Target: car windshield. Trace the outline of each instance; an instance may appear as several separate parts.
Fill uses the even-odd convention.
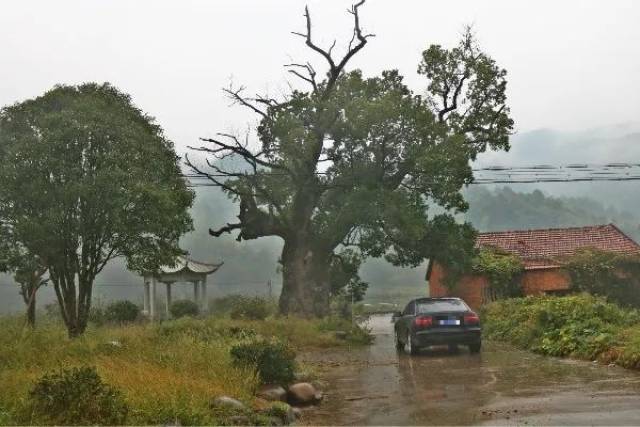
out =
[[[467,306],[463,302],[459,300],[428,300],[426,301],[418,301],[416,304],[417,308],[416,312],[420,314],[437,312],[456,311],[463,311],[467,310]]]

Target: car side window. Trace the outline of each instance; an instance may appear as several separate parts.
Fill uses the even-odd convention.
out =
[[[403,312],[403,315],[414,315],[415,313],[415,302],[412,301],[406,306]]]

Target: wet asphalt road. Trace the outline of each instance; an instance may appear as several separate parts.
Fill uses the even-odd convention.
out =
[[[640,425],[640,373],[619,368],[563,359],[548,358],[517,350],[507,345],[486,342],[480,355],[471,355],[465,347],[455,354],[444,350],[429,350],[418,356],[395,353],[390,316],[375,316],[368,322],[377,339],[372,346],[348,351],[319,352],[305,355],[305,360],[323,371],[328,382],[325,401],[316,408],[305,411],[303,423],[314,425],[463,425],[475,424],[498,425]]]

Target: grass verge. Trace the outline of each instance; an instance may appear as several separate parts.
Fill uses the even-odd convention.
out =
[[[616,364],[628,368],[640,368],[640,314],[639,310],[622,308],[601,298],[585,294],[560,297],[545,296],[505,299],[486,305],[482,312],[483,326],[483,334],[486,338],[507,342],[521,348],[545,355],[576,358]]]
[[[236,343],[256,334],[284,340],[298,351],[346,345],[362,338],[359,334],[351,342],[336,338],[335,330],[340,330],[345,326],[342,321],[331,322],[316,320],[273,318],[261,321],[237,320],[210,317],[201,319],[187,318],[155,324],[137,324],[126,326],[108,326],[91,328],[80,338],[70,340],[61,324],[54,322],[43,323],[34,331],[24,328],[23,318],[3,317],[0,335],[0,424],[31,424],[29,416],[24,410],[26,397],[36,381],[44,374],[71,367],[94,366],[104,381],[122,392],[130,409],[126,424],[141,425],[176,423],[188,425],[219,424],[223,422],[210,407],[211,400],[223,394],[241,400],[250,406],[254,404],[254,395],[259,385],[255,371],[232,363],[229,349]]]

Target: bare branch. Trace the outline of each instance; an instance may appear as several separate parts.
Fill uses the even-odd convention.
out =
[[[314,44],[312,40],[311,25],[311,19],[309,11],[308,6],[305,6],[305,11],[304,15],[306,19],[306,24],[307,30],[306,34],[298,33],[293,31],[293,34],[298,35],[306,39],[306,43],[310,48],[318,53],[323,56],[329,65],[330,70],[334,70],[336,67],[334,62],[329,52],[328,52]]]
[[[242,223],[227,223],[227,225],[216,230],[210,229],[209,228],[209,233],[211,236],[218,237],[225,233],[230,233],[234,230],[239,229],[242,227]]]
[[[212,154],[218,158],[222,158],[232,154],[235,154],[240,156],[255,169],[257,164],[258,165],[265,167],[287,171],[289,170],[285,166],[271,162],[262,158],[266,153],[262,151],[254,154],[247,147],[248,143],[242,144],[235,135],[223,133],[218,133],[218,135],[231,139],[233,142],[232,144],[226,143],[218,139],[208,138],[200,138],[201,141],[206,142],[213,143],[216,148],[200,147],[195,147],[189,146],[188,148],[192,150]]]
[[[261,110],[254,105],[249,102],[249,99],[242,97],[241,94],[245,88],[241,86],[238,90],[233,90],[233,88],[223,89],[223,90],[233,101],[238,103],[250,109],[264,118],[268,119],[267,113]]]
[[[293,74],[312,85],[314,92],[317,92],[318,86],[317,86],[315,69],[308,63],[304,64],[293,63],[289,64],[285,64],[285,67],[290,68],[302,68],[308,73],[308,77],[303,75],[294,69],[289,69],[288,72]]]

